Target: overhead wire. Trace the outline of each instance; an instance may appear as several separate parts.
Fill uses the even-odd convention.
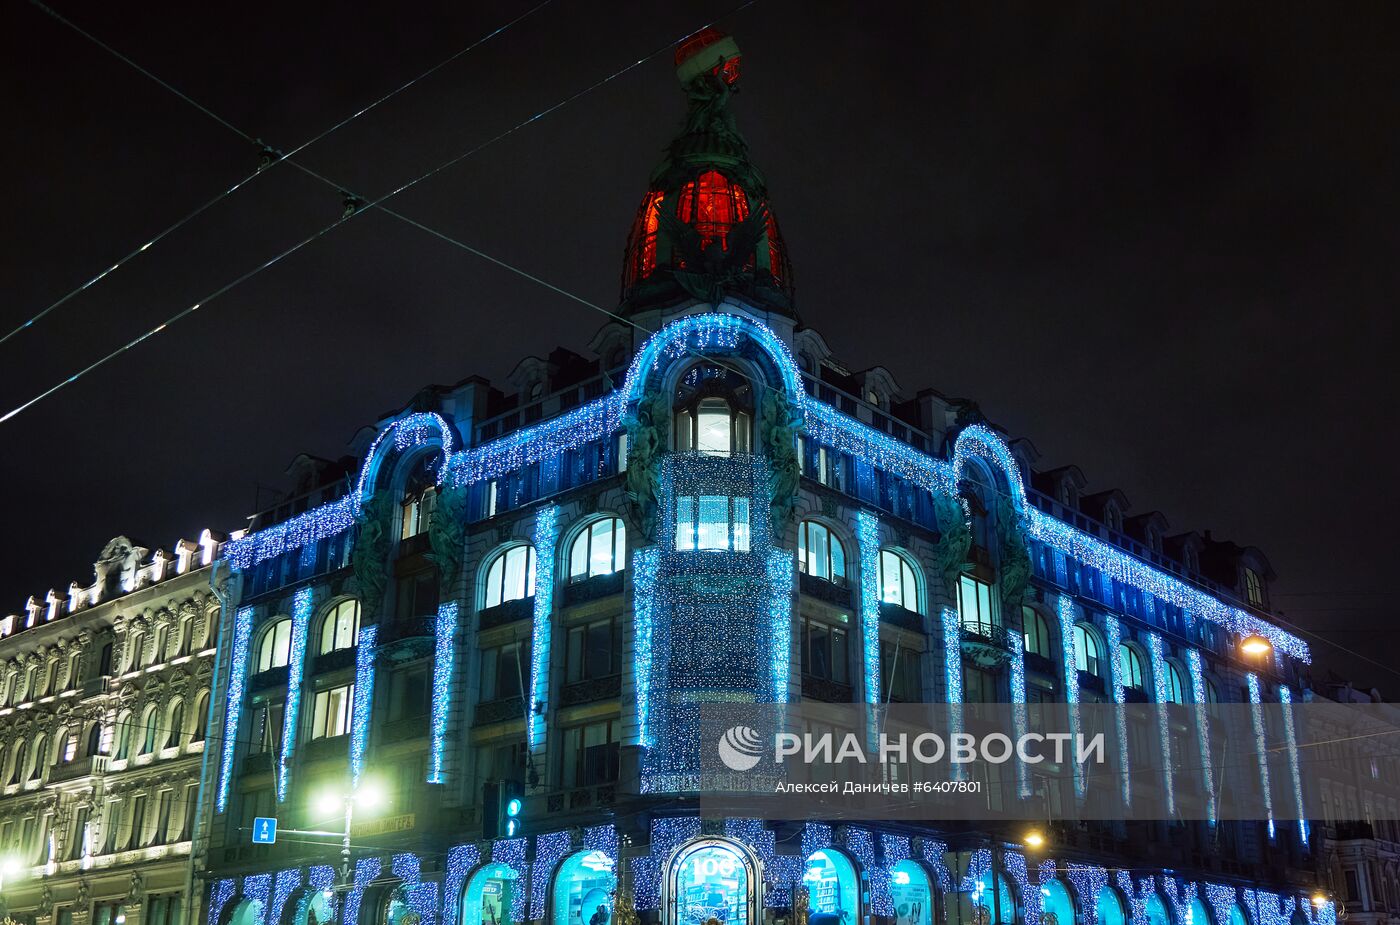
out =
[[[141,244],[1,337],[0,345],[14,337],[114,272],[278,164],[303,151],[482,45],[550,4],[554,0],[542,0],[525,12],[492,30],[450,56],[301,143],[285,154],[266,148],[269,160]],[[262,142],[149,70],[105,41],[74,23],[40,0],[29,0],[31,5],[115,57],[249,143],[262,146]]]
[[[506,261],[482,251],[382,205],[387,201],[613,81],[718,22],[755,4],[758,0],[745,1],[698,28],[660,46],[649,53],[521,121],[479,144],[372,200],[357,196],[365,205],[345,210],[341,217],[252,268],[148,330],[0,416],[0,424],[7,421],[188,316],[201,307],[317,240],[369,209],[377,209],[509,271],[609,317],[648,332],[643,326]],[[301,171],[326,184],[347,192],[347,187],[317,173],[296,162],[290,162]]]

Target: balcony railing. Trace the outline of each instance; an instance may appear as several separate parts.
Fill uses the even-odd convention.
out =
[[[248,692],[257,692],[277,687],[287,687],[289,667],[284,665],[264,670],[252,675],[248,681]]]
[[[802,680],[802,695],[804,699],[815,701],[831,703],[851,703],[853,695],[853,689],[851,685],[803,673]]]
[[[978,667],[993,667],[1007,661],[1011,655],[1008,636],[1004,626],[993,622],[963,619],[960,623],[961,648],[964,654]]]
[[[840,607],[848,608],[852,607],[852,594],[851,589],[833,582],[804,572],[799,575],[799,588],[802,594],[814,597]]]
[[[478,615],[480,629],[487,629],[507,624],[521,620],[529,619],[533,616],[534,598],[530,596],[522,599],[508,601],[493,607],[481,610]]]
[[[524,702],[522,696],[515,696],[496,700],[484,702],[477,705],[475,715],[475,724],[487,724],[524,718],[525,712]]]
[[[919,633],[923,632],[923,616],[917,612],[909,610],[897,603],[885,602],[880,602],[879,607],[880,619],[885,622],[912,632]]]
[[[596,576],[579,581],[572,581],[564,588],[564,606],[573,606],[622,592],[624,584],[624,573],[620,571],[609,574]]]
[[[599,678],[583,680],[566,684],[560,692],[560,706],[568,706],[616,698],[620,696],[621,682],[621,675],[613,675]]]
[[[48,781],[49,785],[67,782],[90,776],[95,777],[105,774],[110,760],[109,756],[101,755],[92,755],[56,765],[49,770]]]
[[[351,667],[356,665],[358,646],[339,649],[316,656],[314,664],[314,671],[317,675]]]
[[[1335,840],[1367,840],[1374,839],[1374,828],[1370,822],[1363,820],[1345,820],[1336,822],[1335,831]]]
[[[333,737],[313,739],[304,745],[302,753],[307,760],[314,760],[330,758],[340,758],[348,755],[348,749],[350,736],[348,734]]]

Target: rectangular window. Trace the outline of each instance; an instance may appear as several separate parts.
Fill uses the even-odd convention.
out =
[[[479,782],[508,780],[521,781],[525,780],[527,751],[523,741],[519,741],[479,748],[477,752],[477,774]]]
[[[353,707],[354,685],[350,684],[316,692],[309,740],[330,738],[348,734]]]
[[[166,843],[172,840],[170,828],[172,814],[174,791],[169,789],[159,791],[157,802],[157,809],[156,828],[154,840],[158,843]]]
[[[680,496],[677,500],[676,529],[676,549],[682,551],[687,551],[695,549],[695,503],[696,499],[692,496]]]
[[[184,841],[191,840],[198,807],[198,794],[199,786],[196,782],[186,785],[182,810],[182,822],[178,840]]]
[[[439,581],[436,569],[430,569],[398,579],[397,586],[397,601],[396,618],[401,620],[413,617],[420,617],[435,614],[439,603]]]
[[[729,545],[729,499],[724,496],[699,496],[699,515],[697,540],[698,548],[704,550],[727,549]]]
[[[254,705],[249,750],[251,754],[274,752],[280,748],[281,744],[284,710],[284,705],[281,701],[273,702],[264,702]]]
[[[391,677],[390,686],[389,721],[422,717],[428,713],[429,687],[428,670],[424,667],[416,667],[395,672]]]
[[[618,779],[620,750],[619,723],[615,719],[566,729],[564,736],[563,765],[563,785],[567,787],[579,787],[613,782]]]
[[[614,622],[610,619],[569,628],[566,653],[566,681],[570,683],[616,675],[620,672],[619,656],[614,641]]]
[[[849,659],[848,636],[847,629],[808,619],[804,620],[803,673],[818,678],[844,684],[849,683]]]
[[[739,552],[750,552],[750,517],[749,508],[750,502],[747,497],[739,497],[734,499],[734,511],[732,532],[733,550]]]
[[[498,511],[499,493],[499,485],[498,480],[492,480],[487,483],[486,492],[485,517],[490,518],[495,517]]]
[[[181,925],[182,919],[182,895],[178,893],[163,893],[147,896],[142,917],[143,925]]]
[[[110,853],[118,850],[118,837],[122,822],[122,811],[123,803],[119,800],[112,800],[107,802],[107,806],[104,821],[105,832],[103,853]]]
[[[882,700],[904,703],[917,703],[922,701],[923,695],[919,666],[920,654],[906,646],[887,645],[882,647],[882,661],[881,681],[884,688],[880,693]]]
[[[274,792],[271,788],[249,792],[243,795],[240,808],[240,823],[238,827],[230,826],[228,830],[229,845],[246,845],[253,830],[254,820],[258,817],[266,817],[275,815],[274,806]]]
[[[506,645],[483,650],[481,654],[481,675],[480,698],[483,703],[521,695],[524,685],[524,679],[529,670],[529,648],[520,643],[511,643]]]
[[[619,474],[626,471],[628,462],[628,436],[625,432],[617,436],[617,471]]]
[[[144,836],[145,832],[147,797],[145,793],[139,793],[132,798],[130,820],[131,828],[126,843],[126,848],[136,848],[145,846]]]
[[[95,903],[92,910],[91,925],[119,925],[119,922],[124,921],[124,915],[121,903],[117,901]]]
[[[751,536],[750,527],[750,504],[748,498],[731,498],[727,496],[678,496],[676,506],[676,547],[677,551],[704,550],[750,551]]]
[[[994,633],[997,623],[991,600],[991,585],[968,575],[961,575],[959,579],[959,613],[962,626],[982,636],[990,636]]]

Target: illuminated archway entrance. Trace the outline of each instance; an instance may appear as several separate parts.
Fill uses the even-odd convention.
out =
[[[501,863],[492,863],[478,870],[468,880],[462,895],[460,921],[461,925],[509,925],[513,922],[512,911],[518,885],[518,874],[511,868]]]
[[[1159,894],[1154,893],[1147,899],[1145,910],[1148,925],[1172,925],[1166,906]]]
[[[860,884],[854,865],[844,854],[833,849],[824,849],[812,853],[807,859],[803,881],[808,890],[809,925],[857,925],[860,917]]]
[[[613,914],[613,901],[617,883],[614,861],[601,850],[576,852],[561,864],[552,886],[552,925],[610,925]]]
[[[1112,888],[1105,886],[1100,889],[1096,899],[1099,925],[1125,925],[1126,918],[1123,904]]]
[[[933,896],[929,879],[923,867],[917,861],[905,860],[895,864],[891,870],[891,898],[895,913],[895,925],[933,925]]]
[[[667,877],[667,925],[703,925],[713,918],[723,925],[757,925],[758,894],[758,873],[748,853],[737,844],[723,839],[702,839],[685,846],[676,854]]]

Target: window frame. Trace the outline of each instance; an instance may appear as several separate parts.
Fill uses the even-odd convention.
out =
[[[287,666],[290,662],[290,656],[292,629],[292,620],[289,616],[279,615],[266,625],[259,636],[257,655],[257,673]],[[279,647],[282,660],[278,663]],[[285,629],[285,638],[280,638],[283,634]]]
[[[362,615],[361,602],[356,598],[345,598],[328,608],[322,616],[318,638],[318,655],[324,655],[334,652],[357,647]],[[353,609],[352,625],[349,630],[349,643],[341,640],[342,632],[340,624],[340,616],[348,607]],[[328,632],[330,636],[330,645],[326,644]]]
[[[836,531],[826,524],[812,519],[805,519],[798,524],[798,571],[815,579],[827,581],[840,587],[847,587],[849,583],[846,568],[848,558],[845,545]],[[826,535],[826,553],[825,574],[812,571],[819,554],[813,547],[812,538],[813,527]]]
[[[611,575],[625,570],[626,558],[626,530],[622,518],[615,516],[606,516],[590,520],[580,528],[569,547],[568,558],[568,582],[575,583],[586,581],[591,578]],[[607,571],[594,571],[594,551],[595,531],[600,524],[607,524],[610,567]],[[575,572],[580,546],[583,551],[581,572]]]
[[[880,604],[894,604],[910,612],[920,614],[924,614],[922,584],[918,567],[908,556],[897,550],[889,548],[881,548],[878,559],[877,576]],[[891,600],[889,593],[890,587],[887,576],[891,561],[898,563],[898,600]],[[909,606],[912,590],[913,606]]]

